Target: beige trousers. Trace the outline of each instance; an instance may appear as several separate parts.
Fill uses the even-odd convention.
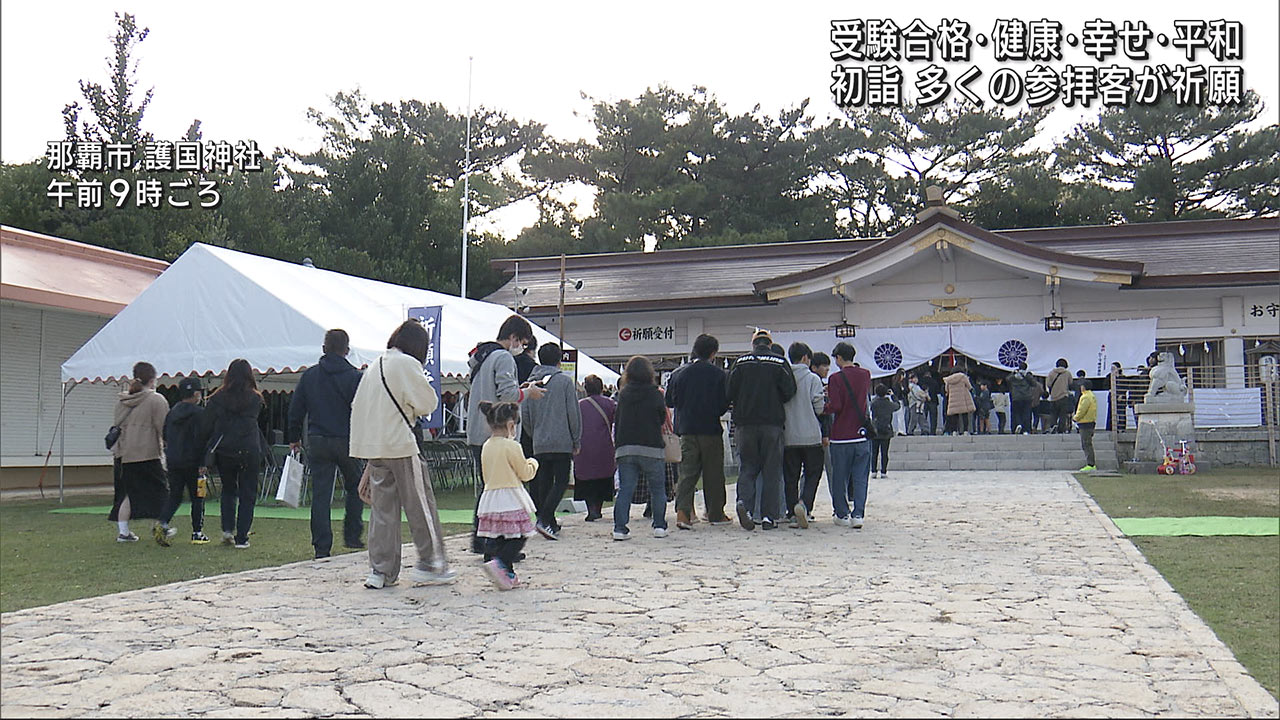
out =
[[[412,540],[418,555],[417,568],[431,572],[443,572],[448,566],[435,497],[425,466],[418,456],[401,458],[370,459],[371,516],[368,537],[368,549],[371,568],[389,580],[398,579],[400,569],[402,549],[400,524],[402,508],[408,521]]]

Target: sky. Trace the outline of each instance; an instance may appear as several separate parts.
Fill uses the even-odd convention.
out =
[[[106,81],[115,11],[132,13],[151,33],[137,51],[139,85],[155,91],[143,123],[158,139],[180,139],[193,119],[201,119],[205,140],[255,140],[265,149],[284,147],[303,152],[318,148],[321,133],[307,117],[308,108],[327,110],[333,93],[359,88],[370,101],[435,100],[461,114],[468,102],[468,57],[472,58],[472,104],[501,110],[520,120],[537,120],[559,139],[590,138],[590,97],[610,101],[633,97],[662,83],[683,91],[703,85],[733,113],[747,112],[757,105],[771,114],[811,98],[810,110],[820,121],[839,114],[831,95],[831,20],[890,17],[902,28],[918,17],[933,27],[944,17],[967,21],[975,33],[990,32],[996,18],[1051,19],[1078,33],[1086,19],[1145,20],[1155,32],[1173,33],[1174,19],[1239,20],[1244,24],[1245,85],[1263,96],[1267,123],[1280,119],[1280,2],[1074,2],[1057,7],[1004,1],[969,5],[920,0],[891,15],[883,4],[822,2],[788,3],[654,1],[642,4],[583,2],[392,3],[384,2],[226,2],[203,4],[126,0],[109,3],[72,0],[56,3],[7,2],[0,6],[0,160],[11,164],[43,157],[46,142],[63,137],[62,107],[80,98],[79,80]],[[1059,106],[1042,127],[1040,142],[1047,147],[1089,112]],[[500,220],[508,237],[533,218],[525,207]],[[1185,62],[1179,50],[1152,45],[1152,64]],[[974,59],[986,71],[981,88],[996,68],[989,49],[974,48]],[[1064,48],[1064,63],[1100,65],[1077,49]],[[921,63],[908,69],[908,87],[913,81]],[[1196,63],[1216,64],[1203,50]],[[950,64],[952,78],[968,64]],[[1010,65],[1024,72],[1031,63]]]

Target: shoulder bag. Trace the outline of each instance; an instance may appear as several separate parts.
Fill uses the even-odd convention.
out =
[[[129,408],[119,425],[112,425],[106,434],[104,441],[107,450],[111,450],[117,443],[122,432],[122,426],[132,412],[137,406]]]
[[[668,464],[676,464],[682,462],[682,454],[680,437],[675,434],[670,422],[670,412],[665,406],[665,401],[663,406],[664,416],[664,420],[662,430],[662,434],[664,445],[664,461]]]
[[[595,400],[587,396],[586,401],[591,404],[600,415],[605,423],[606,427],[610,424],[610,422],[607,415]]]

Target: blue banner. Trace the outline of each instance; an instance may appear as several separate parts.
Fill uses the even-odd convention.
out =
[[[408,317],[422,323],[429,333],[429,340],[424,371],[437,395],[438,399],[442,397],[441,374],[440,364],[441,350],[440,332],[442,315],[442,306],[409,308]],[[431,415],[420,421],[420,427],[441,429],[444,425],[444,403],[441,399],[435,411]]]

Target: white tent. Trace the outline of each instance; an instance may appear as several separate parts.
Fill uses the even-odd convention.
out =
[[[366,279],[197,243],[186,251],[145,290],[61,366],[63,383],[106,381],[128,377],[135,361],[151,361],[162,377],[221,374],[233,359],[245,357],[256,371],[268,376],[293,375],[318,361],[324,332],[332,328],[344,328],[351,337],[350,361],[358,367],[365,366],[385,350],[387,338],[412,307],[441,306],[441,366],[446,385],[465,382],[468,353],[480,340],[492,340],[511,310],[501,305]],[[618,374],[586,355],[579,354],[578,378],[595,373],[608,385],[617,385]],[[559,339],[534,324],[535,337],[540,344]]]

